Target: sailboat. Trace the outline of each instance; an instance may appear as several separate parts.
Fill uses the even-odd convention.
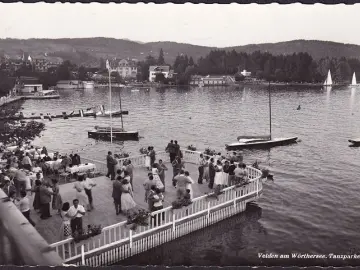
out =
[[[333,84],[331,76],[331,73],[329,69],[328,74],[326,80],[324,82],[323,86],[326,86],[324,87],[328,86],[332,86]]]
[[[353,74],[351,86],[357,86],[358,85],[356,80],[356,76],[355,71]]]
[[[94,126],[94,130],[90,131],[88,131],[88,136],[89,138],[102,139],[108,140],[109,139],[122,140],[120,141],[129,140],[138,140],[139,136],[138,131],[125,131],[123,124],[123,120],[122,116],[126,114],[127,116],[128,112],[126,111],[122,111],[121,99],[121,95],[119,91],[119,98],[120,106],[119,115],[121,119],[121,127]],[[111,136],[112,133],[112,137]]]
[[[298,138],[296,137],[287,137],[273,138],[272,136],[272,132],[271,99],[270,82],[269,84],[268,90],[269,94],[269,110],[270,130],[270,134],[266,136],[238,136],[237,138],[238,142],[227,144],[225,146],[227,150],[252,149],[250,148],[261,148],[265,149],[277,146],[287,145],[289,144],[296,143]]]

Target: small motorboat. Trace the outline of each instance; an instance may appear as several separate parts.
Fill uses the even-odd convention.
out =
[[[111,132],[111,127],[96,126],[95,125],[94,130],[88,131],[88,137],[90,138],[99,139],[110,140],[111,138],[111,134],[112,132],[112,139],[115,140],[138,140],[139,136],[138,131],[126,131],[122,128],[118,127],[113,127]]]
[[[128,113],[128,111],[127,111],[115,110],[117,111],[112,111],[111,113],[112,117],[117,117],[123,115],[127,115]],[[101,117],[110,117],[110,111],[106,111],[102,112],[103,111],[100,111],[96,113],[96,116]]]
[[[360,138],[355,138],[357,139],[351,139],[347,140],[352,144],[349,146],[360,146]]]
[[[239,136],[238,138],[238,142],[227,144],[225,146],[227,150],[247,149],[256,148],[263,149],[278,146],[288,145],[291,144],[296,143],[298,138],[297,137],[273,138],[268,137],[264,136]]]

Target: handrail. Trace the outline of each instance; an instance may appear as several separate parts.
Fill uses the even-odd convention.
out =
[[[56,252],[49,245],[18,209],[12,201],[10,201],[6,194],[0,188],[0,235],[1,239],[0,241],[2,246],[1,251],[4,254],[0,254],[1,260],[5,260],[5,262],[1,264],[26,265],[35,266],[39,265],[44,266],[58,266],[62,265],[62,260]],[[5,244],[7,241],[8,245]]]
[[[234,203],[248,196],[256,196],[260,193],[262,188],[261,183],[261,171],[249,166],[246,169],[249,176],[249,183],[245,186],[241,187],[241,191],[240,195],[236,196],[233,190],[238,190],[240,187],[231,186],[223,189],[224,193],[219,201],[208,202],[206,198],[209,194],[202,195],[193,199],[191,204],[188,209],[190,214],[185,214],[186,209],[179,210],[175,216],[171,205],[163,209],[151,213],[152,216],[156,218],[160,215],[164,215],[168,218],[159,225],[155,227],[153,223],[146,227],[141,227],[139,231],[134,233],[130,236],[129,229],[125,228],[127,221],[124,221],[104,227],[101,234],[96,239],[90,240],[86,243],[87,249],[83,254],[89,254],[110,246],[116,243],[121,243],[128,240],[150,232],[150,231],[159,229],[164,225],[168,226],[173,225],[187,217],[187,218],[196,216],[201,213],[202,214],[221,207],[232,202]],[[200,152],[183,149],[184,159],[187,162],[192,163],[192,162],[196,163]],[[60,253],[59,247],[62,251],[65,246],[70,244],[74,239],[70,238],[65,240],[51,244],[50,246],[55,248]],[[63,256],[66,261],[71,261],[81,257],[75,247],[75,254],[70,254],[66,259],[63,252]],[[137,159],[147,156],[145,155],[139,155],[139,156],[118,159],[120,164],[125,160]],[[144,166],[145,159],[142,159],[139,163],[133,165]],[[157,157],[165,155],[165,151],[158,151]],[[102,165],[105,165],[105,162],[98,162]],[[116,232],[118,232],[119,237],[115,236]],[[115,238],[112,240],[111,235]],[[86,158],[84,159],[91,160]]]

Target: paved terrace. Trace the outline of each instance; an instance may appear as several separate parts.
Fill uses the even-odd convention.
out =
[[[93,190],[94,205],[95,209],[91,212],[87,212],[83,219],[83,226],[85,227],[89,224],[101,224],[103,227],[118,223],[126,220],[124,215],[116,215],[112,197],[112,181],[108,178],[104,176],[99,177],[93,178],[97,185]],[[49,244],[60,241],[61,233],[60,231],[62,222],[61,218],[56,211],[52,210],[52,217],[46,220],[40,219],[40,214],[38,214],[32,209],[31,217],[36,224],[36,228]],[[134,198],[137,204],[141,207],[147,209],[148,205],[144,202],[145,192],[143,186],[144,181],[148,178],[148,172],[146,168],[140,167],[135,167],[134,172],[133,184],[134,186]],[[165,197],[164,208],[169,206],[176,196],[176,190],[172,185],[172,177],[173,173],[171,165],[169,162],[164,162],[168,169],[165,173]],[[185,169],[189,171],[191,176],[195,183],[193,185],[194,198],[201,196],[210,191],[206,182],[203,184],[197,184],[198,174],[198,170],[196,165],[191,163],[185,163]],[[72,205],[72,201],[75,197],[74,183],[73,182],[60,185],[60,191],[63,202],[70,202]]]

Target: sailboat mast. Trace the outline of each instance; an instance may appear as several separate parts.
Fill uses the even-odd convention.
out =
[[[119,94],[119,98],[120,106],[120,110],[121,124],[123,130],[123,119],[122,112],[121,97],[121,89],[120,87]]]
[[[272,138],[272,123],[271,118],[272,120],[271,104],[271,96],[270,85],[270,81],[268,86],[269,102],[269,112],[270,128],[270,141]]]

